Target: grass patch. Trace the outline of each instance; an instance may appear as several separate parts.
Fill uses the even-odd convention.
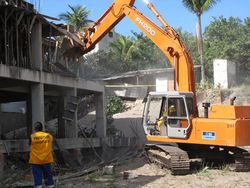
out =
[[[228,164],[224,164],[220,166],[219,171],[220,169],[223,173],[222,174],[226,172],[227,172],[231,171],[232,167],[232,165]]]
[[[92,183],[97,183],[102,182],[100,180],[100,176],[99,176],[96,174],[91,174],[90,176],[89,174],[87,181],[91,182]]]
[[[103,175],[101,172],[89,175],[87,179],[86,180],[91,183],[96,184],[101,184],[106,187],[113,188],[120,187],[118,186],[120,185],[116,184],[116,180],[121,176],[118,172],[117,174],[115,170],[114,173],[111,175]]]
[[[214,179],[212,177],[212,172],[208,169],[210,168],[206,166],[200,170],[197,174],[199,176],[206,177],[210,179],[210,180]]]

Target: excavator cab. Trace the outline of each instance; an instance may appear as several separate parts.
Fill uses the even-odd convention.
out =
[[[155,92],[150,92],[147,98],[147,102],[145,106],[143,120],[143,124],[146,135],[154,135],[165,136],[171,138],[183,138],[183,139],[187,138],[192,126],[191,124],[191,120],[193,116],[194,112],[194,107],[193,92],[167,92],[163,93]]]

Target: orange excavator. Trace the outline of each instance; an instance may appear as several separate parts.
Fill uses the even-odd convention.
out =
[[[212,106],[208,103],[203,103],[204,111],[204,117],[199,117],[196,97],[193,64],[187,49],[174,29],[169,26],[152,4],[146,0],[144,0],[149,8],[163,25],[163,27],[159,27],[133,6],[136,0],[114,0],[112,4],[108,9],[95,23],[93,27],[89,28],[82,38],[83,44],[81,47],[81,53],[84,54],[92,50],[97,43],[117,24],[126,16],[148,37],[155,43],[168,59],[175,71],[175,91],[163,92],[150,92],[148,96],[143,115],[143,126],[146,136],[148,142],[147,147],[148,153],[151,159],[171,169],[172,174],[185,174],[189,173],[191,162],[196,161],[203,160],[207,162],[212,161],[227,161],[233,164],[233,168],[237,171],[248,171],[250,168],[250,155],[248,151],[238,146],[246,146],[250,145],[250,106],[220,105]],[[158,121],[162,121],[161,125]]]

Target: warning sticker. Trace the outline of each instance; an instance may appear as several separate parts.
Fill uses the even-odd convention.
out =
[[[215,140],[216,139],[216,135],[215,132],[202,132],[202,139],[205,140]]]

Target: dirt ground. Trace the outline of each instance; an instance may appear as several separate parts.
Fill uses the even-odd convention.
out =
[[[189,175],[181,176],[175,176],[171,175],[169,170],[161,168],[155,164],[150,164],[143,158],[138,158],[129,161],[124,164],[120,166],[115,167],[115,171],[113,175],[103,175],[103,172],[101,171],[82,177],[75,178],[57,182],[57,187],[73,187],[78,188],[82,187],[89,188],[121,188],[177,188],[189,188],[193,187],[208,188],[215,188],[219,187],[224,188],[245,188],[250,187],[250,172],[232,172],[225,166],[220,169],[211,169],[207,167],[203,167],[202,169],[194,171]],[[129,172],[134,176],[138,176],[137,178],[127,179],[123,178],[123,172]]]

